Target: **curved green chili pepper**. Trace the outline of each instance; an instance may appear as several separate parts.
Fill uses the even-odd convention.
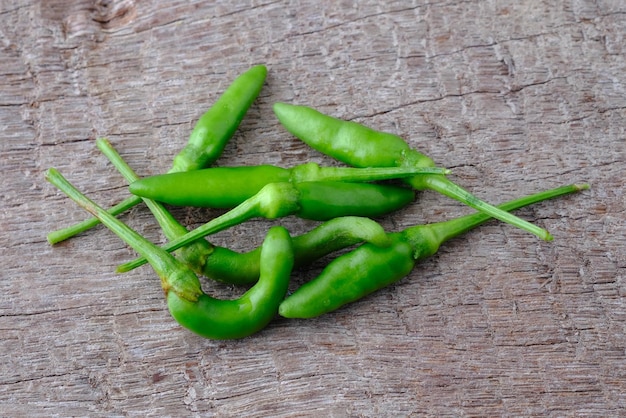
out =
[[[200,283],[194,272],[165,251],[154,245],[80,193],[55,169],[49,169],[46,173],[46,179],[95,216],[107,227],[138,252],[146,257],[161,279],[161,285],[165,292],[168,308],[172,316],[184,327],[203,337],[214,339],[234,339],[246,337],[264,328],[277,313],[278,307],[286,292],[293,263],[293,253],[290,236],[285,228],[277,226],[270,229],[262,246],[260,258],[260,277],[258,283],[236,300],[219,300],[206,295],[201,289]]]
[[[384,248],[365,244],[333,260],[318,277],[304,284],[282,302],[279,308],[279,315],[290,318],[309,318],[333,311],[348,303],[355,301],[404,277],[412,270],[416,261],[433,255],[442,243],[474,228],[490,219],[489,215],[478,213],[443,222],[410,227],[399,233],[388,234],[393,244]],[[499,206],[500,210],[510,211],[551,198],[587,189],[587,184],[575,184],[542,192],[507,202]]]
[[[255,195],[229,211],[185,235],[171,241],[162,248],[168,251],[173,251],[197,240],[202,237],[219,232],[255,217],[262,217],[268,219],[275,219],[293,214],[305,219],[326,220],[349,215],[371,217],[379,216],[401,208],[410,202],[414,196],[413,191],[399,187],[365,183],[321,182],[304,182],[295,184],[289,183],[270,183]],[[142,257],[128,263],[134,268],[143,264],[147,261]]]
[[[427,167],[434,166],[434,162],[428,157],[412,149],[401,137],[389,133],[379,132],[358,123],[336,119],[304,106],[296,106],[283,103],[275,103],[274,112],[283,126],[291,133],[313,148],[342,162],[359,167],[406,166]],[[530,232],[545,240],[552,240],[549,232],[515,216],[499,209],[477,198],[442,175],[424,175],[408,178],[408,183],[416,190],[431,189],[464,203],[473,208],[490,216]]]
[[[210,109],[202,115],[195,125],[188,142],[174,159],[172,167],[168,172],[175,172],[202,168],[211,164],[219,158],[226,144],[232,136],[247,111],[259,94],[265,81],[268,69],[262,64],[251,68],[236,78]],[[51,232],[47,235],[47,239],[50,244],[55,244],[96,226],[100,221],[96,218],[91,218],[72,226]],[[135,196],[131,196],[108,210],[110,214],[117,215],[140,203],[141,199]]]
[[[301,235],[292,238],[295,262],[295,267],[301,267],[309,264],[331,253],[362,242],[368,242],[376,246],[389,246],[391,242],[383,228],[376,222],[368,218],[349,216],[334,218]],[[252,285],[258,280],[260,268],[260,258],[261,246],[242,254],[224,247],[214,246],[213,251],[203,262],[202,273],[209,278],[227,283],[239,285]],[[117,272],[126,272],[138,267],[137,263],[130,262],[118,266]]]
[[[260,276],[258,282],[249,290],[236,300],[218,300],[203,294],[199,296],[197,302],[193,302],[172,291],[167,296],[168,306],[173,317],[183,326],[207,338],[218,339],[235,339],[245,337],[257,332],[266,327],[277,314],[279,304],[283,299],[287,291],[291,270],[293,266],[293,252],[289,235],[286,229],[280,226],[274,226],[269,230],[261,248],[260,263]]]
[[[314,163],[307,163],[287,169],[269,165],[209,168],[200,170],[152,176],[134,182],[129,185],[130,192],[136,195],[172,205],[219,208],[232,208],[259,192],[268,183],[288,182],[296,183],[325,181],[364,182],[402,178],[426,174],[448,174],[449,170],[436,167],[376,167],[368,168],[322,167]]]

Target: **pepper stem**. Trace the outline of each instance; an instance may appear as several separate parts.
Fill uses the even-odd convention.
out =
[[[93,217],[68,227],[53,231],[47,234],[47,241],[52,245],[70,238],[78,234],[86,231],[101,223],[97,218]],[[108,210],[108,213],[113,216],[118,215],[128,210],[141,202],[141,198],[137,196],[130,196]]]
[[[170,240],[188,232],[161,204],[149,199],[143,199],[144,203],[148,206],[163,230],[166,236]],[[99,137],[96,141],[96,145],[125,179],[129,183],[139,180],[138,176],[113,147],[107,139]]]
[[[419,167],[415,165],[407,165],[399,167],[367,167],[363,168],[345,167],[321,167],[315,163],[305,163],[291,168],[291,173],[290,180],[296,183],[300,182],[325,181],[363,182],[387,180],[425,175],[443,175],[450,174],[451,170],[444,168],[432,166],[424,167]]]
[[[404,232],[411,242],[418,242],[420,235],[424,234],[424,229],[428,229],[430,234],[436,242],[437,247],[443,243],[476,227],[494,217],[488,214],[480,212],[442,222],[412,227],[408,228]],[[588,189],[591,187],[587,184],[571,184],[522,197],[502,204],[496,208],[500,211],[512,211],[523,207],[550,199]]]
[[[168,240],[173,240],[190,232],[174,218],[165,208],[162,204],[151,199],[143,198],[144,202],[148,207],[164,232]],[[177,254],[180,260],[198,273],[202,271],[207,258],[213,251],[213,246],[207,241],[203,239],[199,239],[183,249]],[[104,138],[96,139],[97,146],[126,180],[131,183],[140,179],[137,175],[112,146],[108,140]]]
[[[546,241],[550,241],[554,238],[548,231],[518,217],[488,203],[475,196],[443,176],[439,175],[430,175],[426,176],[414,177],[410,180],[420,182],[421,188],[430,189],[461,202],[485,214],[486,216],[494,218],[527,231]]]
[[[165,250],[151,243],[146,239],[110,214],[104,209],[81,193],[54,168],[50,168],[44,175],[47,180],[83,208],[97,218],[104,225],[146,259],[161,279],[162,287],[167,291],[172,289],[182,297],[194,301],[202,293],[198,279],[192,272]]]

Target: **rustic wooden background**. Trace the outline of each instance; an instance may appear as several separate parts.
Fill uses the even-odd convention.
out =
[[[624,189],[626,110],[626,4],[622,0],[520,1],[260,1],[4,0],[0,2],[0,175],[3,191],[0,209],[1,274],[0,321],[0,416],[214,416],[626,416],[626,220]],[[239,73],[260,62],[270,69],[266,85],[218,165],[271,163],[288,167],[306,161],[333,163],[288,135],[272,115],[274,101],[311,105],[333,115],[399,134],[440,164],[454,169],[454,180],[493,203],[567,183],[590,182],[592,190],[518,212],[550,230],[556,239],[549,243],[495,221],[451,242],[401,282],[333,314],[307,321],[276,320],[264,332],[240,341],[220,342],[201,339],[181,328],[169,317],[158,281],[149,266],[118,276],[113,268],[135,254],[101,226],[55,247],[46,244],[45,233],[84,219],[85,213],[43,180],[43,172],[53,165],[98,202],[108,206],[127,196],[126,184],[94,146],[95,138],[106,135],[141,176],[163,172],[185,142],[196,120]],[[389,230],[472,212],[467,207],[427,191],[416,204],[381,220]],[[270,221],[254,221],[218,235],[212,240],[241,250],[260,243]],[[147,209],[141,205],[121,218],[154,241],[164,240]],[[174,213],[190,227],[214,217],[212,211],[177,209]],[[222,297],[239,294],[240,290],[206,282],[206,291]],[[315,224],[290,218],[279,221],[298,234]],[[320,266],[294,274],[294,285],[314,276]]]

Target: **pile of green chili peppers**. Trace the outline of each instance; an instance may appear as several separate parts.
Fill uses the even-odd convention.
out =
[[[170,314],[184,327],[206,338],[217,339],[243,338],[261,330],[279,315],[286,318],[309,318],[331,312],[409,275],[416,261],[434,254],[442,243],[494,218],[530,232],[545,240],[553,239],[547,231],[511,214],[513,210],[548,199],[587,189],[588,184],[573,184],[541,192],[494,206],[481,200],[448,179],[449,170],[438,166],[428,157],[411,148],[402,138],[389,133],[379,132],[357,123],[337,119],[307,107],[276,102],[274,112],[286,130],[313,148],[353,167],[324,167],[311,163],[285,168],[270,165],[208,168],[219,157],[263,87],[268,72],[265,66],[258,64],[235,79],[214,104],[197,122],[186,145],[175,158],[168,174],[140,179],[106,139],[97,139],[97,146],[130,184],[131,196],[107,211],[79,192],[53,167],[46,172],[46,179],[94,216],[89,220],[48,234],[48,242],[54,244],[102,223],[135,250],[141,257],[117,268],[122,273],[148,262],[160,277]],[[413,226],[397,232],[387,232],[373,219],[404,207],[415,200],[415,192],[426,189],[436,191],[476,209],[477,213],[442,222]],[[211,244],[205,237],[256,217],[274,219],[289,215],[320,221],[318,226],[302,235],[292,236],[283,226],[269,227],[262,246],[243,253]],[[142,201],[147,205],[169,241],[163,248],[153,244],[114,217]],[[164,208],[163,204],[229,209],[223,214],[191,232]],[[293,271],[339,250],[345,250],[327,265],[318,276],[287,295]],[[237,300],[220,300],[204,294],[198,275],[227,283],[248,286],[248,290]]]

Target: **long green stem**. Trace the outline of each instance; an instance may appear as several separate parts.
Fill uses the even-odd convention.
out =
[[[94,217],[68,227],[53,231],[47,234],[47,239],[50,244],[55,244],[70,238],[80,233],[87,231],[100,223],[100,220]],[[141,202],[141,198],[133,195],[123,200],[123,201],[112,207],[107,211],[110,215],[115,216],[120,214],[128,210]]]
[[[193,300],[202,294],[198,279],[186,266],[174,258],[171,254],[150,242],[81,193],[55,169],[51,168],[45,174],[45,178],[80,206],[97,218],[108,228],[140,254],[145,257],[161,279],[162,287],[167,291],[172,289],[178,294]]]
[[[553,238],[548,231],[518,217],[486,202],[479,199],[475,196],[462,188],[445,177],[440,175],[426,175],[416,180],[423,184],[427,188],[438,192],[444,195],[457,200],[489,216],[532,233],[542,239],[550,242]]]
[[[163,205],[150,199],[142,198],[155,218],[169,240],[174,240],[190,232],[181,224],[167,211]],[[207,259],[213,251],[213,247],[209,242],[204,239],[198,239],[187,246],[178,253],[179,259],[197,273],[201,274],[205,263]],[[129,183],[136,181],[140,178],[137,175],[132,169],[122,158],[113,147],[108,140],[101,138],[96,141],[97,146]]]
[[[163,230],[166,237],[170,240],[188,232],[186,228],[179,223],[161,204],[149,199],[143,199],[144,203],[148,206]],[[140,179],[129,165],[123,160],[119,154],[113,147],[107,139],[103,138],[96,139],[96,145],[125,179],[129,184]]]
[[[307,163],[295,166],[290,169],[292,182],[327,181],[360,182],[368,182],[412,177],[416,175],[444,175],[452,173],[450,169],[435,166],[429,167],[406,166],[396,167],[369,167],[365,168],[343,167],[321,167],[314,163]]]
[[[70,183],[54,168],[50,168],[45,174],[47,180],[83,208],[97,218],[108,228],[117,235],[121,237],[124,241],[139,253],[157,266],[159,274],[164,272],[171,266],[166,262],[170,257],[163,257],[164,251],[155,249],[153,244],[149,243],[146,239],[112,216],[94,202],[81,193]]]
[[[424,233],[424,229],[428,228],[431,234],[439,244],[437,246],[446,241],[464,233],[493,218],[492,216],[482,212],[468,215],[442,222],[412,227],[405,229],[404,234],[412,241],[419,240]],[[588,189],[591,187],[587,184],[572,184],[548,190],[509,201],[496,207],[500,210],[508,212],[533,204],[546,200]]]

